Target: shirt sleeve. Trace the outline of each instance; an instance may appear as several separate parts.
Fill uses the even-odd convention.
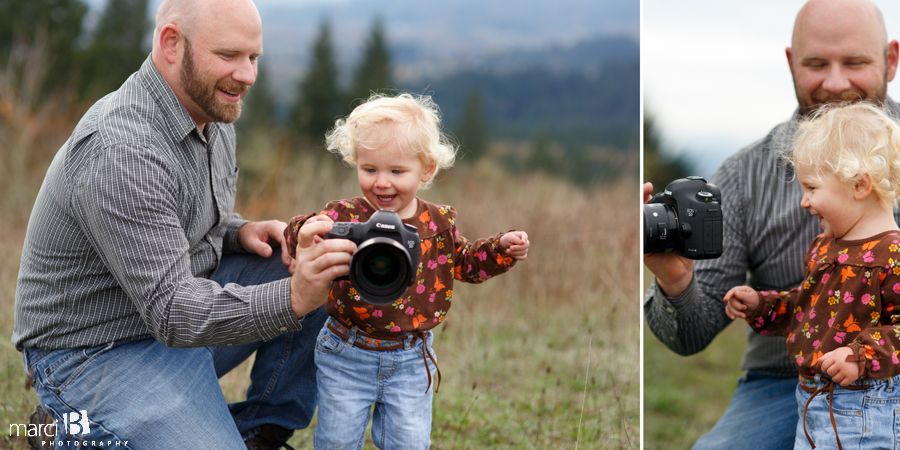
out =
[[[220,286],[212,280],[192,276],[190,246],[178,216],[179,200],[185,193],[177,182],[178,176],[173,163],[152,150],[120,146],[103,152],[81,173],[76,175],[71,201],[76,218],[108,269],[133,303],[156,339],[170,347],[186,347],[237,344],[270,339],[283,332],[302,328],[291,310],[289,278],[257,286],[242,287],[235,284]]]
[[[755,291],[759,297],[759,303],[755,311],[745,319],[753,330],[760,334],[767,336],[788,336],[791,317],[800,294],[800,288],[794,288],[789,291],[778,292],[774,291]]]
[[[455,260],[454,265],[454,278],[467,283],[481,283],[495,276],[510,270],[515,264],[516,260],[499,249],[499,239],[506,233],[499,233],[489,237],[470,242],[457,231],[455,223],[451,227],[451,232],[454,239]],[[450,213],[455,217],[455,211]]]
[[[683,355],[690,355],[705,349],[712,341],[732,321],[725,313],[724,296],[730,288],[747,283],[748,257],[746,227],[746,195],[742,194],[741,187],[745,185],[744,175],[738,168],[738,161],[728,160],[711,176],[710,181],[719,187],[722,195],[723,225],[723,252],[721,257],[709,260],[695,261],[693,278],[686,290],[677,296],[667,297],[654,280],[648,289],[644,299],[644,313],[649,328],[660,341],[674,352]]]

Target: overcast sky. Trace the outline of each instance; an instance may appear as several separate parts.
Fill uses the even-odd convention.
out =
[[[784,49],[789,46],[794,19],[804,0],[757,0],[752,2],[711,0],[643,0],[643,16],[641,50],[645,110],[656,118],[665,146],[677,152],[687,152],[698,161],[696,174],[708,176],[725,157],[763,136],[775,125],[789,118],[797,104]],[[875,0],[885,17],[889,39],[900,39],[900,0]],[[889,86],[888,94],[895,100],[900,99],[900,75]]]

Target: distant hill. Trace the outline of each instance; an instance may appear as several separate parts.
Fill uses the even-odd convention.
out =
[[[491,64],[485,62],[472,69],[435,77],[429,77],[401,86],[415,92],[430,92],[443,110],[448,128],[453,129],[460,118],[468,93],[474,90],[481,93],[492,138],[532,139],[539,131],[546,131],[554,139],[569,147],[583,147],[587,145],[599,145],[621,149],[637,149],[639,144],[640,102],[640,69],[638,44],[633,40],[599,38],[564,48],[550,48],[538,51],[511,53],[497,56]]]

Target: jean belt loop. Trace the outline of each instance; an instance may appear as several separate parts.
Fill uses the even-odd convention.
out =
[[[817,386],[821,381],[821,376],[820,374],[816,374],[814,377],[814,382]]]
[[[895,377],[892,377],[887,379],[887,391],[890,392],[892,391]]]
[[[351,345],[356,342],[357,328],[354,326],[349,326],[348,329],[347,338],[347,342]]]

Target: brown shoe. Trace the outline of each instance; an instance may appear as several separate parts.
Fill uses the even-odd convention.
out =
[[[260,432],[256,435],[244,441],[248,450],[277,450],[281,449],[292,450],[296,449],[287,444],[287,440],[293,435],[293,431],[274,424],[265,424],[260,427]]]
[[[44,434],[50,424],[54,424],[54,419],[39,404],[33,412],[29,415],[28,419],[29,429],[33,426],[42,432],[32,436],[27,436],[27,442],[32,450],[50,450],[54,448],[53,443],[55,436]]]

